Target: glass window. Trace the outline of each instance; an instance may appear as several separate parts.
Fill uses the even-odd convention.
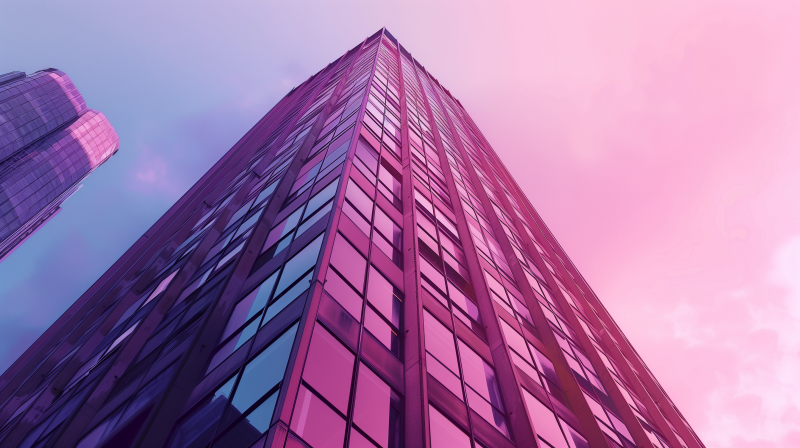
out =
[[[365,328],[388,349],[397,356],[399,356],[399,339],[396,330],[391,326],[370,306],[366,308],[365,317]]]
[[[283,221],[273,227],[268,236],[262,248],[262,251],[270,247],[286,235],[292,232],[296,228],[302,214],[302,207],[300,207]]]
[[[175,270],[175,271],[161,281],[156,289],[151,293],[147,299],[144,304],[146,305],[148,303],[152,300],[167,288],[172,280],[175,276],[179,270]]]
[[[363,138],[359,138],[356,150],[356,155],[361,162],[373,175],[377,173],[378,163],[378,154]]]
[[[362,365],[359,370],[353,422],[371,438],[384,448],[400,448],[400,398],[391,388],[366,366]]]
[[[473,350],[469,346],[459,339],[459,350],[465,382],[494,406],[501,410],[503,409],[498,382],[493,367],[485,361]]]
[[[259,405],[216,442],[213,445],[214,448],[222,448],[247,447],[269,429],[270,423],[277,399],[278,393],[274,391],[270,397]]]
[[[374,268],[372,265],[370,268],[367,292],[367,299],[378,311],[398,329],[400,329],[400,318],[402,311],[402,305],[401,294],[398,289]]]
[[[263,321],[262,326],[268,322],[281,311],[296,299],[302,295],[310,286],[313,272],[309,272],[305,277],[298,282],[286,292],[273,301],[268,308]]]
[[[569,434],[567,437],[567,441],[570,448],[590,448],[588,442],[584,439],[582,435],[563,420],[559,418],[558,420],[561,426],[565,433]]]
[[[359,295],[333,270],[329,268],[325,282],[325,291],[329,293],[334,299],[358,321],[361,321],[361,313],[363,301]]]
[[[333,201],[329,201],[327,204],[322,207],[315,213],[306,220],[298,229],[297,234],[298,236],[303,234],[307,230],[321,219],[327,216],[327,214],[333,207]]]
[[[290,428],[314,448],[339,448],[343,446],[345,431],[345,422],[343,418],[305,387],[301,385],[297,398]]]
[[[402,229],[382,211],[378,206],[375,210],[374,227],[396,248],[402,248]]]
[[[481,322],[481,316],[477,305],[468,297],[450,282],[448,281],[450,299],[462,310],[466,312],[471,318],[478,322]]]
[[[437,410],[429,405],[430,434],[431,442],[431,448],[471,448],[469,436],[461,430]]]
[[[176,430],[169,448],[186,448],[204,446],[210,441],[213,436],[214,431],[226,405],[236,378],[234,377],[221,386],[194,411],[190,415],[189,417],[182,421]]]
[[[500,318],[501,329],[509,346],[521,356],[529,363],[532,363],[525,341],[522,335],[520,334],[503,320]]]
[[[444,275],[437,269],[424,258],[420,258],[420,268],[422,275],[430,281],[432,285],[436,286],[442,292],[446,291]]]
[[[303,379],[312,387],[343,413],[347,413],[355,356],[320,325],[316,324],[314,330],[303,372]]]
[[[532,425],[538,436],[551,445],[557,448],[569,448],[558,424],[555,415],[546,405],[541,402],[525,389],[522,389],[524,398],[530,417]]]
[[[337,178],[329,184],[309,200],[308,205],[306,209],[305,217],[309,216],[334,196],[339,182],[339,178]]]
[[[331,257],[331,264],[360,293],[363,293],[364,285],[366,274],[366,260],[341,234],[337,234]]]
[[[241,412],[248,408],[282,380],[297,328],[297,323],[246,365],[232,401],[232,405]]]
[[[373,201],[366,193],[351,180],[347,186],[345,196],[355,208],[366,220],[371,222],[372,218]]]
[[[260,216],[261,210],[257,211],[243,223],[240,226],[233,237],[234,239],[249,230],[258,220]]]
[[[292,284],[302,275],[316,264],[323,239],[323,235],[322,234],[310,243],[287,262],[284,267],[275,295],[282,293],[286,288]]]
[[[350,438],[348,446],[350,448],[376,448],[376,445],[370,441],[355,428],[351,426],[350,434]]]
[[[449,369],[454,373],[458,375],[459,371],[453,336],[451,332],[433,316],[425,310],[423,319],[424,321],[425,343],[426,349]]]

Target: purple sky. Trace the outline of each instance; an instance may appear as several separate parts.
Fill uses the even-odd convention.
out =
[[[90,106],[105,113],[121,137],[121,151],[89,178],[60,214],[0,266],[0,370],[4,369],[287,91],[384,25],[464,104],[571,257],[708,447],[800,447],[800,74],[800,4],[795,2],[689,1],[637,1],[411,2],[367,1],[340,3],[232,1],[203,6],[200,2],[32,2],[8,0],[0,16],[0,72],[56,67],[68,73]]]

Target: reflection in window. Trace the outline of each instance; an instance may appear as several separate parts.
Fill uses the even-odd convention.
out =
[[[236,378],[234,377],[218,388],[212,395],[207,398],[185,419],[181,423],[175,432],[169,448],[184,448],[205,446],[212,438],[218,422],[222,416],[223,411],[227,403]]]
[[[366,260],[341,234],[337,234],[334,244],[331,256],[331,263],[336,269],[359,293],[363,293],[366,274]]]
[[[304,386],[301,385],[295,405],[290,428],[310,445],[315,448],[339,448],[343,446],[345,431],[345,420],[331,408]]]
[[[295,282],[298,278],[306,272],[314,267],[318,258],[324,235],[320,234],[319,236],[300,251],[286,263],[275,293],[276,296],[281,293],[289,286]]]
[[[353,421],[362,431],[383,448],[400,448],[400,398],[389,386],[367,367],[362,365],[359,370]]]
[[[471,448],[470,437],[433,407],[429,405],[430,434],[431,442],[431,448]]]
[[[362,298],[344,281],[340,275],[336,273],[334,269],[329,269],[326,276],[325,283],[325,291],[329,294],[346,310],[358,321],[360,321],[363,302]]]
[[[331,403],[341,412],[346,414],[349,400],[354,360],[354,355],[339,342],[326,330],[321,325],[317,324],[314,330],[303,373],[303,378],[306,382]]]
[[[476,411],[486,420],[491,423],[499,430],[508,437],[508,430],[503,412],[503,406],[498,383],[494,369],[467,345],[459,339],[459,350],[464,378],[468,386],[467,393],[470,407]]]
[[[251,361],[246,365],[232,401],[232,406],[241,412],[248,408],[282,380],[297,328],[296,324],[287,331]]]
[[[550,445],[556,448],[569,448],[558,424],[555,416],[553,412],[530,393],[526,390],[522,389],[525,402],[531,419],[531,423],[538,436]]]

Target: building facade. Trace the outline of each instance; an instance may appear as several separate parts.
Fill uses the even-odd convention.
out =
[[[617,447],[699,448],[703,445],[551,234],[460,103],[385,30],[381,30],[293,90],[273,108],[0,377],[0,445],[28,447],[342,448]]]
[[[23,72],[11,72],[0,76],[0,262],[59,211],[61,204],[79,188],[82,180],[118,150],[119,138],[104,115],[87,107],[83,98],[67,75],[56,69],[46,69],[26,76]]]

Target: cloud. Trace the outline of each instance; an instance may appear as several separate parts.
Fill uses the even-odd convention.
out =
[[[161,155],[150,146],[142,146],[138,152],[137,159],[131,168],[131,177],[128,183],[131,190],[149,194],[159,193],[166,194],[171,197],[181,194],[181,191],[170,176],[170,167]]]
[[[727,447],[753,446],[786,447],[796,446],[800,432],[800,235],[783,243],[774,252],[771,267],[762,284],[756,286],[756,291],[744,304],[748,313],[732,326],[740,331],[727,330],[717,338],[702,339],[684,328],[696,325],[695,312],[683,304],[678,306],[670,319],[679,322],[675,336],[690,345],[705,345],[712,349],[726,347],[732,352],[731,364],[722,367],[733,374],[717,376],[718,382],[708,395],[705,410],[707,418],[703,429],[706,443]],[[719,322],[717,326],[730,326],[730,322]]]

